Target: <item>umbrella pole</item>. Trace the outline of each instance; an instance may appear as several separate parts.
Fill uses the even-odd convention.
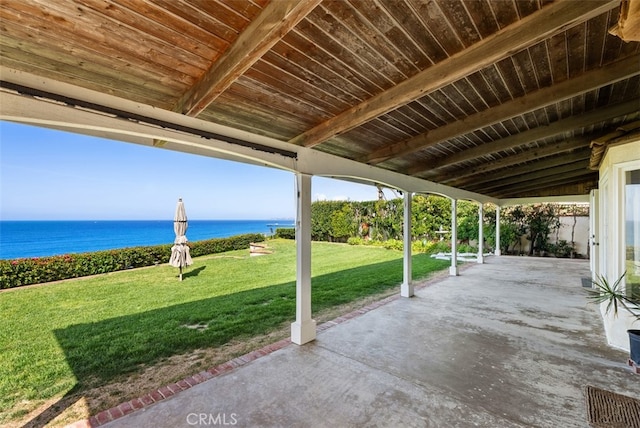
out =
[[[183,280],[182,271],[182,267],[180,267],[179,280],[181,281]]]

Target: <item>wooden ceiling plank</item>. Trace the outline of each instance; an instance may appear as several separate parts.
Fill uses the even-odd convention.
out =
[[[476,27],[463,2],[456,0],[439,0],[440,9],[445,18],[445,20],[449,22],[451,27],[459,40],[461,45],[465,47],[469,47],[478,42],[482,39]]]
[[[401,50],[389,40],[386,34],[382,33],[377,25],[371,19],[376,20],[380,19],[390,21],[389,17],[385,13],[381,13],[377,10],[369,12],[367,5],[361,2],[354,4],[344,1],[330,1],[322,3],[322,7],[326,9],[338,19],[363,41],[367,44],[367,48],[377,53],[385,59],[387,63],[392,65],[406,77],[410,77],[418,72],[421,66],[425,67],[431,63],[422,54],[418,63],[414,63],[415,59],[410,53],[413,49],[406,37],[400,46],[407,46],[406,50]]]
[[[366,161],[371,164],[377,164],[394,157],[403,156],[450,139],[458,135],[462,135],[544,107],[552,102],[569,99],[579,94],[640,74],[639,62],[640,64],[640,55],[635,55],[605,67],[584,73],[580,76],[534,92],[528,95],[483,111],[409,139],[380,149],[369,155]]]
[[[41,34],[37,32],[28,32],[24,27],[7,20],[1,24],[5,32],[0,40],[3,59],[5,55],[4,49],[15,48],[27,62],[41,62],[45,64],[50,61],[68,64],[71,72],[74,67],[79,74],[94,72],[104,76],[108,76],[111,86],[120,80],[130,81],[140,86],[140,91],[148,87],[161,92],[170,93],[182,87],[185,82],[189,80],[189,76],[179,71],[156,63],[154,69],[141,71],[139,67],[132,67],[134,59],[128,56],[123,57],[122,52],[109,46],[102,46],[100,51],[90,44],[86,46],[78,46],[68,37],[64,34],[59,37]],[[25,38],[31,41],[25,44]],[[171,78],[166,76],[171,72]]]
[[[580,151],[566,157],[560,158],[554,158],[539,162],[529,164],[514,168],[510,168],[497,174],[479,179],[466,180],[468,182],[458,187],[465,188],[481,188],[490,191],[496,188],[517,183],[544,178],[551,175],[561,173],[587,168],[589,155],[586,151]]]
[[[137,102],[148,104],[154,104],[162,107],[171,105],[173,97],[165,93],[159,93],[150,89],[146,91],[137,84],[132,84],[123,80],[114,87],[113,78],[97,75],[93,75],[91,80],[87,80],[88,76],[79,76],[76,72],[77,70],[55,60],[48,62],[46,68],[40,66],[24,60],[24,56],[23,52],[12,55],[13,48],[0,47],[2,51],[2,66],[17,70],[24,69],[28,69],[33,73],[41,75],[45,75],[50,78],[62,81],[68,81],[85,88],[101,92],[113,94],[119,96],[127,96]]]
[[[437,176],[437,169],[443,167],[508,149],[560,134],[597,123],[638,112],[638,103],[636,99],[626,102],[603,108],[579,115],[562,119],[547,126],[533,129],[508,137],[478,146],[445,158],[438,159],[412,167],[409,171],[410,175],[419,174],[429,176]]]
[[[301,20],[317,6],[321,0],[278,0],[270,3],[260,14],[239,36],[223,55],[213,65],[179,100],[174,110],[190,116],[197,116],[239,77]]]
[[[138,65],[141,58],[144,64],[151,63],[163,65],[169,70],[176,69],[191,75],[190,70],[197,73],[201,71],[202,59],[193,53],[175,49],[169,54],[168,49],[172,47],[170,43],[145,34],[138,29],[123,25],[118,25],[110,18],[87,7],[77,7],[71,2],[49,2],[45,0],[32,0],[21,4],[20,9],[16,6],[16,10],[21,12],[17,22],[39,32],[45,37],[54,36],[67,38],[72,45],[89,46],[99,52],[105,57],[102,62],[108,62],[110,56],[105,55],[105,48],[117,52],[111,55],[122,58],[131,58],[131,62]],[[48,19],[55,21],[55,30],[49,27]],[[8,7],[3,3],[3,16]],[[130,43],[133,39],[137,43]]]
[[[531,56],[534,63],[534,70],[537,82],[538,82],[538,88],[543,88],[553,84],[550,56],[547,40],[537,44],[528,49],[528,51]]]
[[[371,48],[366,42],[356,35],[350,27],[344,22],[326,11],[322,5],[314,10],[308,15],[307,20],[311,22],[323,32],[323,39],[330,38],[340,47],[340,57],[352,57],[350,60],[357,64],[357,69],[365,74],[369,74],[371,79],[381,88],[384,90],[407,78],[393,63],[389,61],[376,50]]]
[[[587,195],[590,191],[590,190],[598,187],[598,179],[596,174],[595,176],[583,177],[572,180],[566,180],[555,183],[548,184],[541,188],[525,191],[521,193],[516,192],[506,192],[499,194],[499,199],[525,198],[536,197],[543,197],[563,195]]]
[[[499,28],[491,9],[486,0],[476,0],[464,4],[476,27],[482,38],[487,37],[499,30]]]
[[[131,39],[139,38],[137,33],[130,29],[110,33],[108,38],[104,34],[88,28],[89,18],[84,15],[93,15],[85,10],[82,19],[66,15],[71,12],[51,9],[46,12],[55,17],[56,23],[55,32],[51,32],[46,23],[38,15],[45,13],[37,7],[47,7],[24,3],[14,10],[10,4],[2,4],[2,18],[3,38],[14,38],[26,46],[34,45],[38,50],[63,51],[73,57],[78,56],[88,62],[91,61],[103,64],[109,64],[113,58],[126,63],[128,68],[139,67],[152,61],[157,71],[151,69],[148,73],[158,80],[162,74],[175,75],[178,80],[203,70],[194,64],[195,56],[185,53],[176,59],[162,53],[166,45],[151,43],[147,46],[128,43]],[[26,31],[27,37],[22,36]],[[154,52],[153,57],[149,52]]]
[[[589,135],[582,137],[574,138],[570,140],[563,139],[555,143],[542,147],[537,147],[529,149],[515,155],[508,156],[501,159],[483,163],[477,166],[470,168],[459,169],[448,173],[439,175],[441,182],[454,187],[458,187],[466,181],[465,178],[473,176],[480,176],[489,172],[532,161],[537,159],[541,159],[582,148],[588,148],[593,136]]]
[[[282,96],[286,96],[300,99],[307,103],[311,104],[313,109],[319,109],[332,113],[328,116],[331,116],[343,106],[346,104],[331,93],[324,90],[324,87],[318,87],[310,84],[308,80],[279,67],[275,64],[279,64],[285,67],[288,65],[285,61],[278,62],[279,58],[271,58],[269,61],[261,60],[255,63],[253,67],[247,71],[243,77],[248,77],[256,79],[272,87],[271,92],[273,97]],[[281,89],[287,86],[289,94],[285,95],[285,91]],[[271,56],[271,51],[264,56]],[[295,73],[298,70],[290,70]]]
[[[575,25],[607,11],[620,3],[615,0],[595,0],[588,2],[560,2],[552,4],[460,52],[362,103],[357,105],[301,134],[288,142],[307,147],[312,147],[332,137],[362,124],[376,117],[434,91],[482,69],[510,55]]]
[[[417,41],[434,63],[436,63],[466,48],[457,35],[455,30],[444,14],[443,7],[434,1],[426,2],[422,0],[405,0],[409,3],[408,7],[412,8],[418,18],[422,23],[426,31],[429,32],[431,37],[422,39],[417,34]],[[434,40],[434,46],[430,46],[425,42],[428,40]],[[446,56],[440,57],[439,52],[441,52]]]
[[[584,169],[583,169],[546,177],[546,178],[533,181],[528,181],[499,188],[487,193],[493,196],[498,195],[501,199],[505,195],[514,195],[529,191],[540,191],[546,188],[583,182],[590,180],[594,177],[597,177],[597,173]]]
[[[105,7],[105,0],[76,0],[77,4],[82,5],[111,18],[116,26],[126,25],[144,32],[183,50],[210,60],[215,57],[228,46],[228,43],[221,39],[202,29],[202,25],[197,25],[194,20],[187,20],[171,13],[161,5],[137,0],[118,0]]]
[[[344,93],[339,98],[352,105],[370,97],[371,93],[365,89],[368,85],[357,78],[355,82],[345,77],[353,75],[347,66],[337,60],[335,56],[323,49],[296,28],[287,34],[280,43],[275,44],[270,53],[279,53],[285,60],[300,64],[305,64],[306,71],[315,75],[311,81],[315,81],[324,86],[324,91],[333,91],[337,94]],[[264,55],[263,60],[268,56]]]
[[[519,77],[517,69],[514,63],[515,55],[499,61],[496,65],[498,71],[507,88],[510,100],[521,97],[525,95],[525,90]],[[523,52],[519,52],[517,56]]]

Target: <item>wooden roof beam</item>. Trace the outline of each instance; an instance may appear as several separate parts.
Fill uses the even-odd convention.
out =
[[[197,82],[180,99],[175,106],[174,111],[193,117],[197,116],[270,49],[286,34],[317,6],[322,0],[277,0],[269,3],[238,37],[225,52]]]
[[[444,174],[438,174],[439,181],[446,184],[454,187],[458,187],[466,181],[465,178],[472,176],[476,176],[501,169],[506,168],[510,166],[524,163],[571,151],[582,148],[588,150],[589,144],[593,138],[592,134],[587,136],[575,137],[569,140],[562,140],[546,146],[532,148],[517,154],[508,156],[498,160],[484,162],[476,167],[460,169]]]
[[[559,165],[552,167],[526,172],[526,169],[520,168],[520,172],[507,177],[503,177],[480,184],[473,183],[468,189],[475,189],[474,191],[488,192],[489,193],[495,189],[512,186],[517,184],[530,182],[537,183],[541,180],[545,180],[550,177],[554,177],[565,174],[574,174],[577,170],[582,174],[588,173],[588,160],[583,154],[582,158],[572,162]]]
[[[620,4],[620,0],[594,0],[585,2],[562,1],[553,3],[488,37],[468,48],[434,65],[393,87],[361,103],[291,139],[290,143],[307,147],[313,147],[337,135],[350,130],[377,117],[428,94],[465,77],[532,45],[616,7]]]
[[[478,187],[482,187],[484,184],[503,179],[511,178],[516,176],[520,177],[533,172],[561,166],[578,161],[583,161],[589,159],[591,151],[588,147],[584,148],[573,153],[558,157],[551,157],[535,162],[528,163],[524,165],[516,167],[504,169],[501,171],[483,175],[475,175],[462,179],[453,181],[451,185],[455,187],[467,188]]]
[[[554,122],[546,126],[531,129],[518,134],[477,146],[451,155],[420,163],[408,169],[409,175],[418,175],[422,177],[433,177],[438,175],[437,170],[446,166],[451,165],[513,148],[570,131],[638,112],[638,100],[632,100],[611,106],[596,109],[578,116],[574,116]]]
[[[509,119],[544,107],[550,104],[562,101],[636,75],[640,73],[640,53],[606,66],[589,71],[577,77],[536,91],[492,108],[487,109],[462,119],[408,139],[380,149],[368,156],[366,163],[377,164],[392,158],[403,156],[439,143]]]
[[[552,189],[566,187],[575,185],[587,187],[596,187],[598,174],[596,172],[585,170],[585,172],[577,172],[572,177],[567,174],[563,175],[550,177],[546,180],[538,182],[527,182],[504,188],[504,190],[492,192],[492,195],[501,199],[507,198],[520,197],[519,195],[527,194],[530,196],[534,193],[543,196],[547,190]],[[569,192],[565,194],[577,193],[575,192]],[[585,189],[587,194],[589,189]]]

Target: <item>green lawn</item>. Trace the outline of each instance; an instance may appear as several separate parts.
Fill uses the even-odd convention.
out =
[[[0,293],[0,424],[21,417],[11,409],[24,400],[37,402],[98,385],[156,363],[167,357],[199,349],[220,346],[230,341],[266,334],[295,320],[295,245],[293,241],[274,240],[266,242],[275,251],[268,256],[248,257],[248,250],[196,258],[180,283],[177,278],[177,269],[164,265],[8,291]],[[400,252],[379,248],[323,243],[313,243],[313,312],[320,311],[398,286],[402,279],[402,256]],[[414,278],[424,277],[433,271],[446,268],[450,262],[434,260],[425,255],[416,255],[413,262]]]

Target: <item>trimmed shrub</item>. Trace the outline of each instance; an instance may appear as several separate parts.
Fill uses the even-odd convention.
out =
[[[168,262],[171,254],[171,244],[162,245],[124,248],[122,249],[44,257],[25,258],[10,260],[0,260],[0,289],[4,289],[104,273],[127,269],[154,265]],[[265,239],[263,234],[246,234],[228,238],[213,239],[193,242],[189,244],[191,255],[195,257],[209,254],[249,248],[249,242],[261,242]]]
[[[403,251],[403,242],[400,240],[393,239],[389,239],[383,242],[383,247],[387,249]]]
[[[347,244],[352,245],[366,245],[366,243],[364,239],[360,237],[351,237],[347,239]]]
[[[227,238],[219,238],[189,243],[191,257],[196,257],[204,255],[224,252],[228,251],[244,249],[248,248],[251,242],[261,242],[265,240],[264,234],[245,234]]]
[[[278,238],[295,240],[295,228],[277,228],[275,232],[275,238]]]

